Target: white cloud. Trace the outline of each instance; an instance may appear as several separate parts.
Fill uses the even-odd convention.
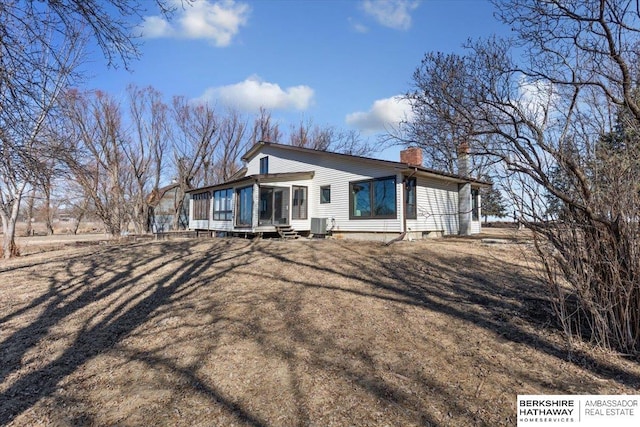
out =
[[[393,96],[393,97],[377,100],[373,104],[369,111],[365,112],[354,112],[346,116],[346,123],[357,128],[365,134],[371,134],[384,131],[390,127],[396,127],[402,121],[412,119],[413,115],[410,102],[401,96]]]
[[[399,30],[408,30],[412,24],[411,12],[419,6],[419,2],[415,0],[364,0],[362,3],[362,8],[366,14],[370,15],[380,24],[387,27]]]
[[[223,0],[212,3],[208,0],[193,0],[193,2],[184,4],[178,0],[176,8],[175,25],[169,22],[160,16],[145,16],[142,26],[142,36],[148,38],[172,37],[194,39],[205,39],[211,41],[215,46],[222,47],[228,46],[241,27],[247,23],[250,7],[245,3],[237,3],[233,0]]]
[[[306,110],[313,102],[314,91],[311,87],[304,85],[293,86],[283,89],[276,83],[265,82],[256,76],[252,76],[239,83],[207,89],[198,100],[213,103],[218,103],[245,111],[255,111],[262,107],[271,110]]]
[[[549,120],[556,110],[556,103],[559,97],[554,92],[554,87],[549,83],[545,81],[533,81],[521,76],[519,87],[520,97],[518,101],[519,108],[525,113],[530,120],[541,126],[546,125],[545,121]]]
[[[348,21],[351,26],[353,30],[359,33],[367,33],[369,29],[368,28],[368,27],[361,23],[351,18],[348,18]]]

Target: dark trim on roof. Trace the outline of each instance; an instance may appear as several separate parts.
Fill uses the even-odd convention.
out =
[[[409,171],[419,171],[431,175],[435,178],[441,177],[456,181],[460,183],[468,182],[482,186],[491,186],[492,183],[472,178],[462,176],[419,166],[415,166],[405,163],[374,158],[327,151],[319,150],[276,143],[265,141],[260,141],[255,144],[243,155],[242,160],[247,162],[260,152],[263,147],[274,147],[287,150],[299,152],[342,157],[361,161],[372,162],[377,164],[389,166]]]
[[[270,174],[259,174],[242,177],[219,184],[188,190],[186,193],[192,193],[228,188],[246,182],[261,182],[265,183],[278,182],[290,180],[296,181],[294,180],[312,179],[315,175],[315,171],[307,171],[303,172],[274,173]]]
[[[428,176],[441,179],[443,178],[460,183],[464,183],[468,182],[474,185],[482,187],[491,187],[493,183],[485,181],[467,177],[467,178],[457,175],[422,167],[408,166],[406,170],[414,170]]]
[[[230,182],[232,180],[233,180],[241,178],[245,176],[247,171],[247,167],[245,166],[229,177]]]

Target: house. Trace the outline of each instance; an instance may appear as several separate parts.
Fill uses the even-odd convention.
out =
[[[154,189],[147,197],[147,202],[149,206],[149,230],[155,233],[167,232],[171,229],[176,213],[176,207],[180,198],[179,193],[179,186],[176,182],[158,189]],[[188,213],[186,208],[189,202],[189,198],[185,198],[182,211],[181,209],[178,220],[178,228],[183,229],[187,228],[188,222]]]
[[[246,165],[226,183],[190,190],[189,228],[195,230],[209,230],[230,234],[260,234],[292,229],[300,233],[325,234],[331,232],[334,236],[384,239],[396,237],[404,233],[413,238],[432,236],[480,233],[480,189],[491,184],[462,176],[435,171],[422,167],[422,151],[418,148],[410,148],[403,151],[399,162],[322,151],[268,142],[258,142],[242,157]],[[461,171],[467,170],[468,154],[461,153]]]

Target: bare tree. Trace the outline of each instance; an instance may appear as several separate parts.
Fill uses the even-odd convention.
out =
[[[3,229],[2,255],[7,258],[19,253],[15,244],[15,228],[23,195],[42,175],[47,159],[53,158],[56,147],[47,145],[44,135],[60,94],[73,76],[72,71],[78,62],[83,41],[79,33],[71,28],[63,34],[56,32],[59,22],[48,18],[38,9],[17,6],[11,3],[2,6],[0,19],[0,49],[0,217]],[[24,22],[34,24],[25,27]]]
[[[140,20],[143,9],[141,3],[135,0],[104,0],[98,1],[76,0],[46,0],[42,1],[26,0],[10,0],[4,3],[0,12],[9,19],[0,20],[0,33],[9,38],[15,43],[17,38],[12,35],[11,31],[14,19],[18,19],[21,25],[37,33],[43,24],[68,35],[70,29],[85,28],[91,33],[97,44],[101,49],[108,64],[114,66],[122,63],[127,68],[133,59],[137,59],[139,55],[137,40],[138,36],[136,17]],[[168,0],[155,0],[155,3],[166,17],[176,9],[176,2]],[[190,4],[193,0],[181,0],[182,7]],[[44,7],[40,7],[40,3],[44,3]]]
[[[175,177],[179,186],[176,196],[174,217],[172,226],[174,230],[179,228],[181,220],[184,216],[184,200],[187,191],[203,184],[210,178],[214,160],[213,155],[217,147],[216,132],[218,128],[218,121],[213,109],[208,104],[193,104],[183,97],[174,97],[173,102],[172,114],[175,125],[173,136],[173,162]]]
[[[112,97],[100,91],[83,93],[71,90],[64,99],[63,107],[66,118],[65,133],[69,136],[71,152],[64,158],[73,177],[81,186],[94,205],[97,214],[104,224],[108,233],[118,238],[127,228],[130,211],[126,190],[131,187],[132,171],[127,167],[125,149],[126,137],[123,133],[120,107]]]
[[[25,215],[26,227],[24,232],[24,236],[30,236],[34,233],[33,226],[34,209],[35,205],[36,195],[35,186],[28,192],[26,212]]]
[[[126,193],[132,205],[132,220],[136,233],[149,232],[150,205],[148,196],[155,190],[157,191],[160,187],[164,165],[164,157],[168,144],[168,107],[162,100],[162,94],[150,87],[142,89],[130,85],[128,89],[129,99],[129,111],[133,128],[130,141],[122,147],[126,163],[132,174],[131,186]]]
[[[332,126],[324,126],[315,125],[312,120],[301,121],[296,125],[291,125],[289,136],[289,144],[295,146],[313,149],[316,150],[338,152],[346,154],[363,156],[369,154],[373,151],[371,146],[367,142],[362,140],[359,134],[355,131],[341,131]]]
[[[43,170],[41,159],[56,158],[56,149],[50,149],[43,140],[42,133],[51,117],[59,94],[71,83],[74,69],[78,65],[86,34],[91,34],[102,49],[109,64],[115,64],[119,59],[126,65],[139,54],[131,32],[136,24],[130,17],[140,12],[140,4],[133,0],[107,0],[100,2],[81,0],[47,0],[43,1],[23,0],[9,0],[0,4],[0,216],[3,228],[2,257],[9,257],[18,253],[15,243],[15,228],[24,191],[37,180],[36,172]],[[170,10],[163,0],[156,0],[162,11],[167,14]]]
[[[468,59],[457,54],[427,53],[413,75],[413,87],[404,97],[412,105],[413,119],[402,123],[387,135],[386,141],[405,146],[416,146],[422,148],[426,166],[453,174],[458,173],[458,156],[462,143],[470,149],[470,168],[468,172],[471,176],[478,177],[483,175],[487,169],[488,158],[481,155],[481,144],[470,144],[471,140],[479,137],[474,131],[473,109],[468,94],[468,83],[471,78]],[[457,108],[451,108],[451,104],[457,104]]]
[[[282,138],[282,134],[277,123],[274,123],[270,112],[264,108],[260,108],[258,115],[254,121],[253,131],[252,132],[249,145],[253,145],[258,142],[262,141],[273,142],[279,142]]]
[[[228,110],[226,116],[221,120],[217,136],[216,150],[214,154],[215,159],[213,170],[209,176],[205,177],[205,184],[215,184],[223,182],[227,180],[241,168],[240,158],[250,142],[247,136],[247,120],[241,117],[237,111],[233,110]]]
[[[451,129],[451,135],[461,135],[477,154],[484,155],[496,165],[495,171],[519,212],[520,220],[535,232],[536,247],[545,267],[545,279],[559,319],[569,338],[587,333],[600,345],[628,352],[640,351],[640,290],[637,285],[640,269],[640,206],[638,168],[640,105],[636,94],[640,73],[638,58],[640,27],[638,3],[633,1],[525,0],[496,0],[499,16],[514,30],[515,40],[492,39],[467,43],[466,54],[456,59],[458,80],[451,87],[432,79],[423,95],[426,99],[420,106],[436,126]],[[622,142],[609,145],[610,152],[603,156],[603,142],[612,136],[622,116],[625,123],[623,134],[614,137]],[[563,218],[548,222],[548,202],[551,198],[558,200],[563,211]],[[560,172],[563,179],[553,179]]]

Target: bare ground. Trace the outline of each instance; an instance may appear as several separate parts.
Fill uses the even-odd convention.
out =
[[[392,425],[495,426],[516,424],[516,394],[636,394],[640,386],[640,363],[582,345],[569,351],[555,326],[527,243],[489,244],[477,239],[446,239],[385,245],[350,241],[256,241],[229,239],[206,239],[79,247],[36,254],[0,263],[0,425],[133,425],[364,426]]]

